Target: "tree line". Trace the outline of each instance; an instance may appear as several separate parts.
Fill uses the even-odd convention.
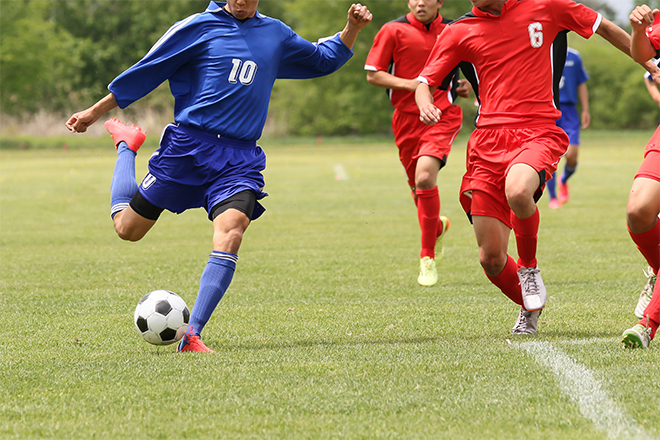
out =
[[[195,13],[205,10],[209,2],[205,0],[2,0],[0,6],[0,114],[27,117],[41,110],[64,115],[88,106],[107,93],[107,85],[121,72],[139,60],[173,23]],[[366,81],[364,63],[374,37],[381,25],[408,13],[407,0],[364,0],[374,15],[374,22],[362,30],[354,48],[354,56],[340,71],[327,77],[303,81],[279,80],[274,87],[269,116],[270,131],[284,135],[319,135],[381,134],[389,132],[392,109],[384,90],[372,87]],[[649,128],[657,125],[660,111],[648,95],[643,82],[643,68],[596,36],[587,41],[570,34],[569,43],[581,52],[590,77],[588,84],[593,128]],[[281,19],[307,40],[314,41],[340,31],[346,23],[346,13],[352,1],[346,0],[260,0],[259,10],[262,14]],[[172,101],[165,84],[137,106],[136,111],[145,107],[171,113]],[[444,0],[442,15],[452,20],[470,11],[470,0]],[[464,127],[471,128],[476,109],[470,98],[460,102],[465,111]],[[615,12],[601,1],[584,0],[613,21]],[[658,0],[645,2],[657,7]]]

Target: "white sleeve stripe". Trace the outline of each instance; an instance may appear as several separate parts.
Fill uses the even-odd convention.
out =
[[[592,29],[593,33],[597,33],[596,32],[600,26],[600,25],[602,22],[603,17],[602,16],[599,12],[595,23],[594,24]]]
[[[337,33],[331,36],[326,37],[322,38],[321,38],[314,44],[321,44],[334,38],[341,33],[339,32],[337,32]]]
[[[374,66],[369,65],[365,65],[364,68],[364,70],[371,71],[379,71],[379,69]]]
[[[427,85],[429,85],[428,80],[425,78],[421,76],[418,76],[416,79],[418,82],[423,83]]]
[[[147,56],[159,47],[166,41],[175,33],[191,21],[200,14],[194,14],[175,25],[170,28],[154,45],[145,56]]]

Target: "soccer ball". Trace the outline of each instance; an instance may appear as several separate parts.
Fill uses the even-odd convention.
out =
[[[149,293],[140,300],[134,312],[134,323],[139,334],[149,343],[156,345],[168,345],[177,342],[182,338],[186,331],[188,326],[190,314],[189,310],[184,300],[178,294],[165,290],[157,290]]]

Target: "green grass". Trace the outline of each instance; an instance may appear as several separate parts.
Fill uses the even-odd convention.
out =
[[[516,346],[525,341],[547,341],[592,372],[610,398],[652,437],[660,437],[660,349],[624,351],[618,342],[621,333],[636,321],[632,313],[642,286],[644,262],[624,227],[627,195],[650,132],[584,132],[579,171],[572,180],[572,199],[562,210],[550,211],[542,198],[539,260],[550,295],[537,336],[515,337],[509,334],[519,310],[486,280],[478,264],[475,238],[456,198],[464,166],[466,136],[460,137],[439,180],[443,213],[451,218],[439,284],[431,289],[417,286],[419,235],[416,217],[393,142],[380,139],[334,139],[299,141],[263,140],[268,156],[266,214],[247,229],[233,283],[204,332],[204,340],[217,353],[176,355],[173,347],[157,348],[139,339],[131,319],[136,302],[148,291],[163,288],[178,292],[191,307],[211,245],[211,226],[201,209],[178,215],[165,213],[143,241],[129,244],[116,238],[109,216],[109,187],[115,156],[113,147],[81,149],[74,143],[66,151],[56,139],[52,148],[2,149],[0,156],[0,317],[5,333],[0,342],[0,438],[123,439],[191,438],[267,439],[276,438],[604,439],[609,437],[580,412],[580,406],[562,392],[553,373]],[[143,176],[152,143],[138,154],[138,177]],[[344,167],[350,179],[335,180],[335,165]]]

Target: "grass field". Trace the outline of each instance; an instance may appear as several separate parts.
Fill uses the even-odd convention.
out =
[[[645,263],[629,237],[624,223],[627,195],[650,132],[584,132],[580,168],[572,180],[572,200],[560,210],[548,210],[546,196],[542,200],[539,262],[550,297],[537,335],[521,337],[509,334],[519,311],[487,279],[480,268],[472,230],[456,199],[464,165],[466,137],[459,138],[440,180],[443,213],[451,218],[439,284],[431,289],[417,286],[419,235],[416,216],[391,139],[340,139],[261,142],[268,154],[266,214],[248,228],[233,283],[203,334],[214,354],[174,354],[174,347],[157,348],[142,341],[133,327],[132,314],[138,299],[153,289],[169,289],[180,294],[191,308],[211,244],[211,226],[201,209],[177,216],[166,212],[143,241],[129,244],[116,238],[109,216],[109,187],[115,156],[111,143],[85,148],[76,144],[64,150],[56,140],[52,149],[0,150],[0,322],[6,333],[0,341],[0,438],[117,439],[291,439],[599,439],[660,438],[660,345],[632,352],[619,345],[620,333],[637,321],[632,313],[643,284]],[[138,177],[144,175],[155,135],[138,155]]]

